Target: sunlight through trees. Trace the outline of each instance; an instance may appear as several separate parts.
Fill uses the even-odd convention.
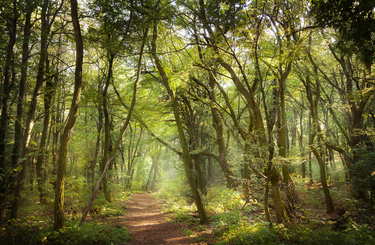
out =
[[[344,220],[368,224],[368,219],[359,217],[361,212],[373,213],[375,194],[374,136],[375,112],[374,102],[375,4],[370,1],[298,0],[273,1],[213,0],[165,0],[123,1],[109,0],[75,1],[34,0],[18,1],[4,0],[0,5],[1,104],[0,131],[0,225],[29,218],[32,208],[41,211],[34,216],[53,215],[53,222],[48,218],[47,225],[59,230],[66,228],[65,221],[76,215],[83,226],[92,214],[106,205],[116,205],[120,199],[124,201],[131,192],[146,191],[182,204],[174,210],[171,202],[166,204],[177,216],[198,218],[201,225],[225,223],[220,229],[228,229],[230,223],[247,230],[252,219],[266,224],[264,229],[278,229],[280,224],[311,223],[315,217],[336,224]],[[233,233],[218,234],[230,241]]]

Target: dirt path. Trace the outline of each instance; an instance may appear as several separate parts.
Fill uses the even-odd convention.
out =
[[[173,224],[166,221],[168,214],[164,214],[156,200],[149,194],[144,193],[142,194],[134,194],[131,199],[127,201],[127,212],[125,220],[126,227],[132,234],[132,239],[126,244],[135,245],[147,245],[170,244],[186,245],[191,243],[189,238],[182,235],[183,227],[179,224]]]

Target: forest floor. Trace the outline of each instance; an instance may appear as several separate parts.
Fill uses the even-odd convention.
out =
[[[131,233],[132,239],[125,243],[130,245],[173,244],[183,245],[190,244],[200,244],[202,245],[215,244],[214,238],[208,239],[210,241],[205,241],[193,242],[200,240],[196,237],[193,239],[186,235],[183,235],[183,231],[188,227],[183,223],[171,223],[167,221],[169,215],[162,212],[161,207],[157,200],[152,197],[151,194],[145,193],[140,194],[135,194],[126,202],[127,210],[125,220],[125,224],[127,228]],[[206,237],[207,234],[201,234]]]

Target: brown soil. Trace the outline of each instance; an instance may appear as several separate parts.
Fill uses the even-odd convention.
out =
[[[127,228],[132,234],[132,239],[126,244],[137,245],[142,245],[173,244],[177,244],[181,245],[192,244],[189,237],[181,235],[185,227],[181,224],[167,222],[168,214],[163,213],[158,202],[149,194],[143,193],[141,194],[134,194],[131,199],[127,201],[127,212],[125,222]]]

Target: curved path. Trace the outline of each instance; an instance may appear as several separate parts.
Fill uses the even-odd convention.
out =
[[[173,224],[166,221],[168,214],[164,214],[156,200],[149,193],[144,193],[140,194],[135,194],[126,202],[127,206],[127,211],[125,221],[126,227],[132,234],[132,240],[129,240],[127,244],[134,245],[146,245],[169,244],[184,245],[191,244],[189,238],[182,235],[183,227],[179,224]]]

